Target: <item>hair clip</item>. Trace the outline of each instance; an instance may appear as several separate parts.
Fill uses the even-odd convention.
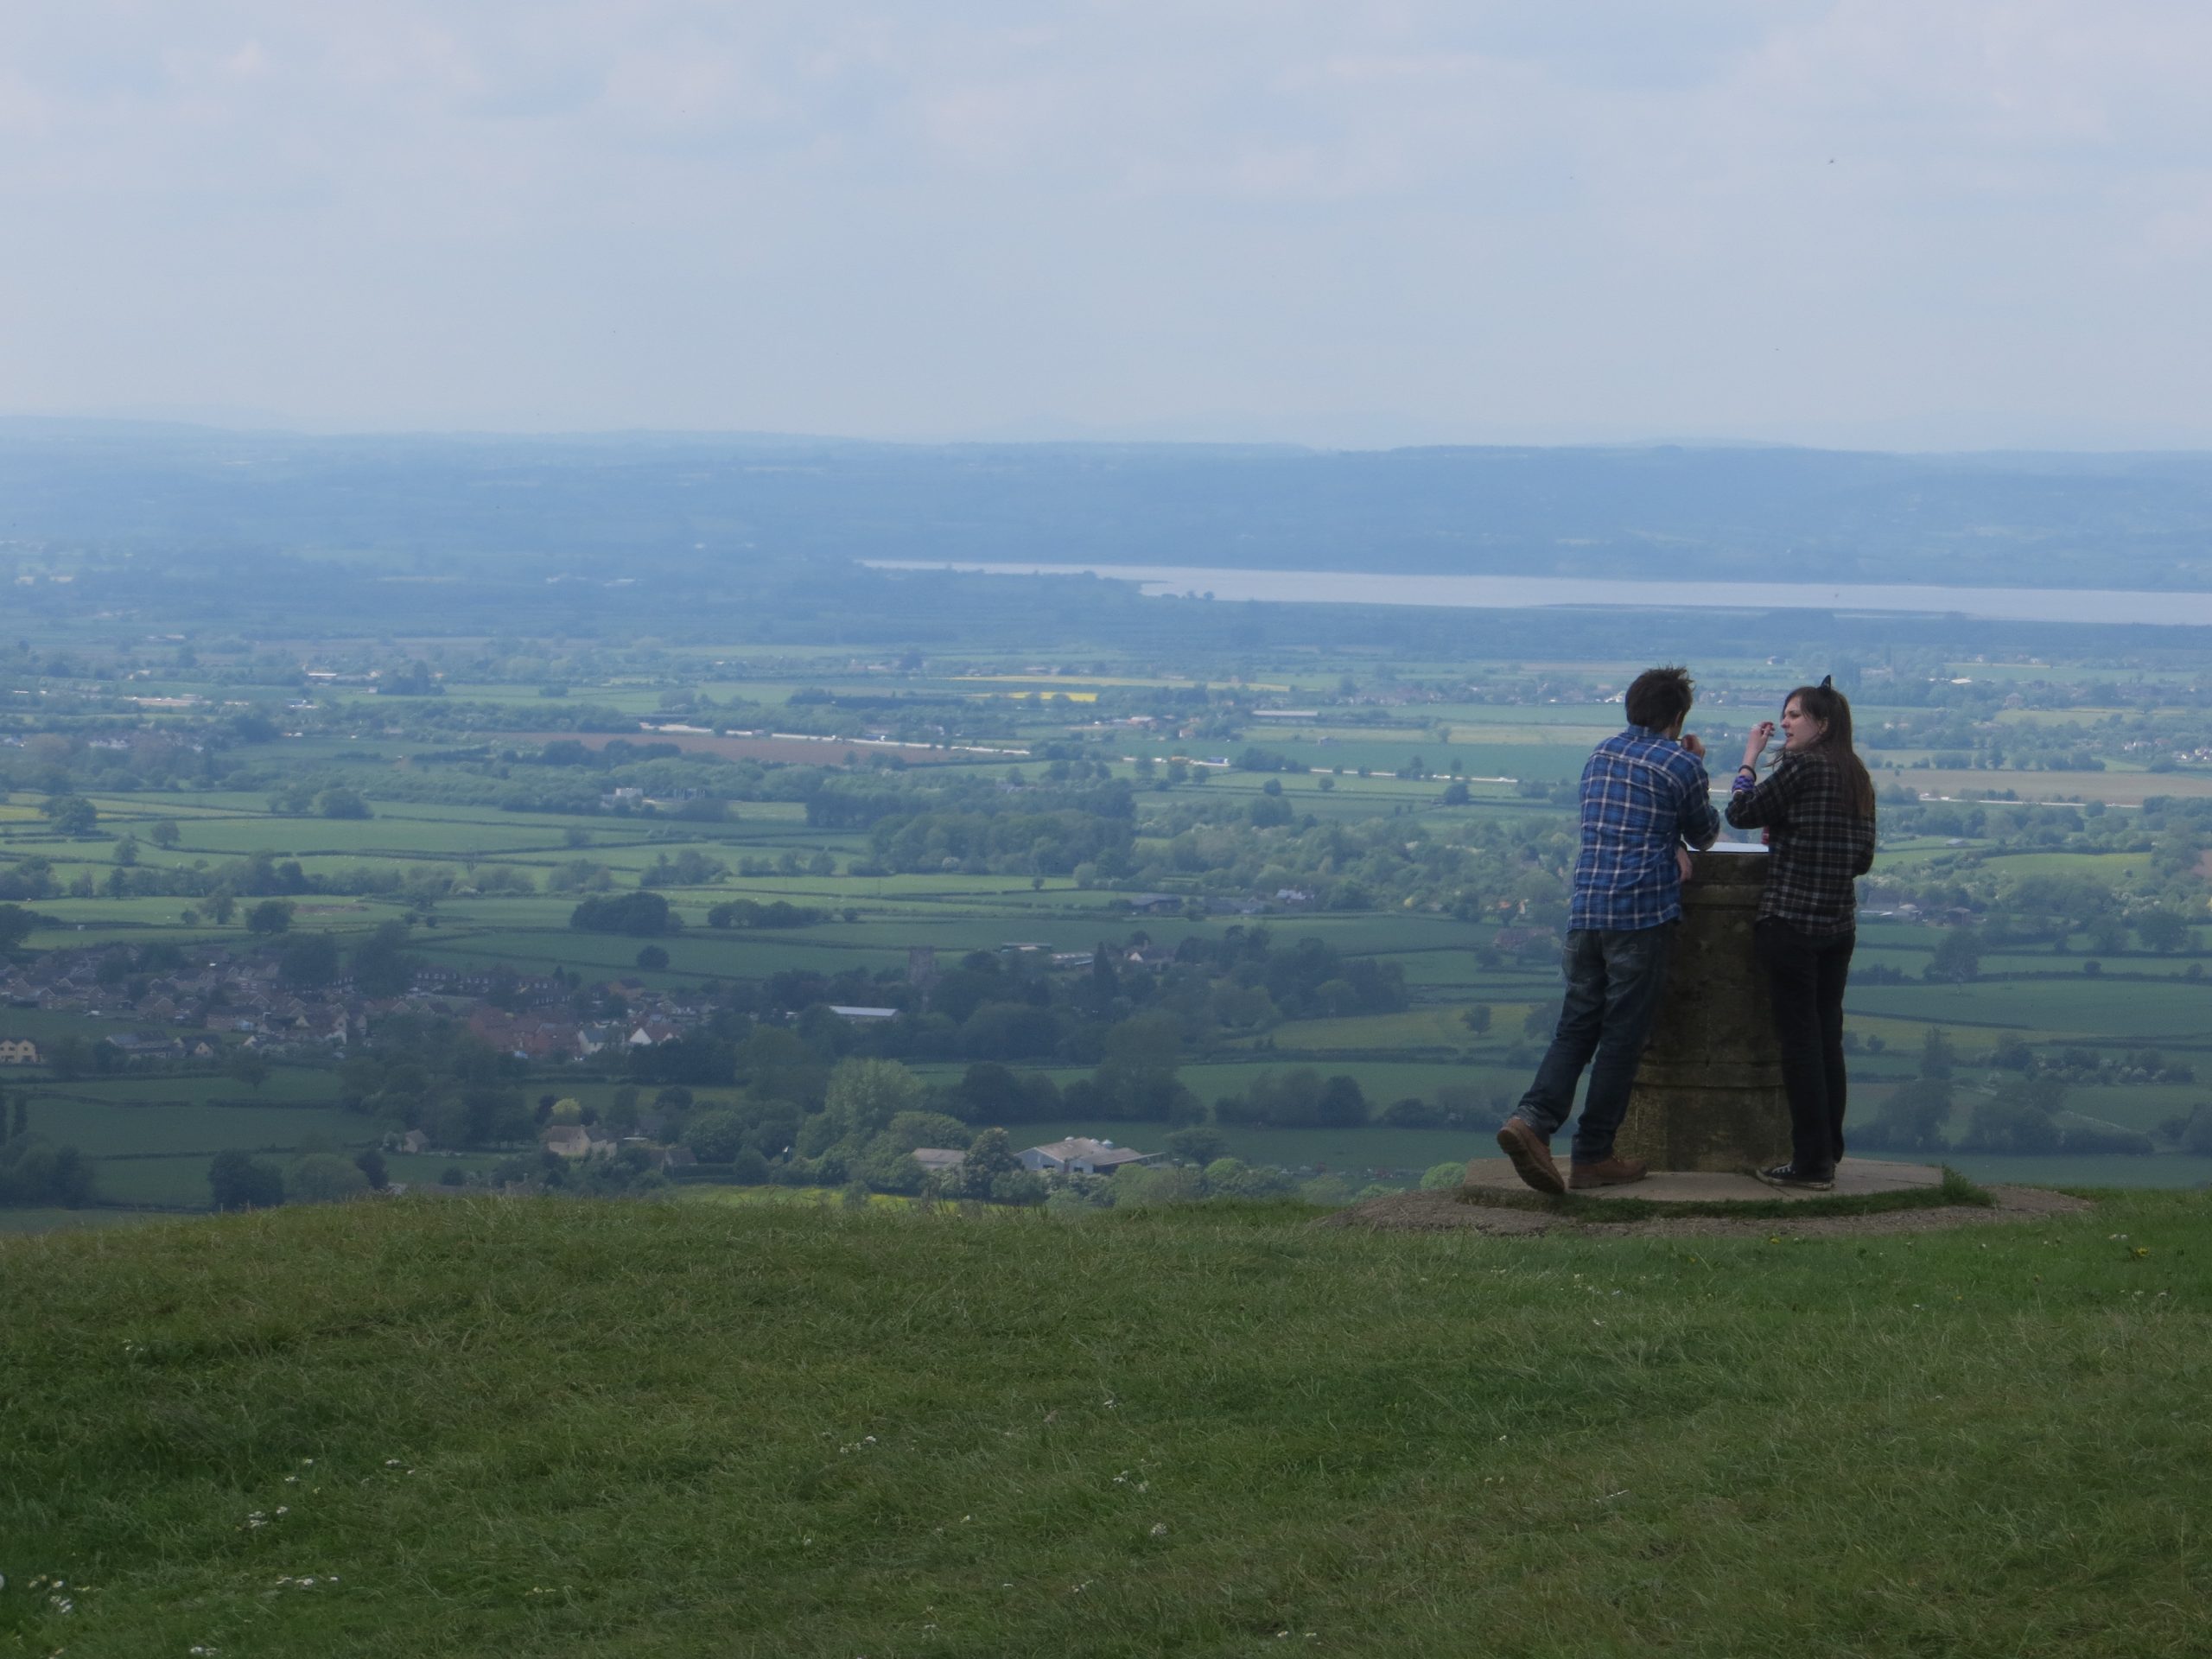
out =
[[[1824,676],[1817,689],[1823,690],[1833,690],[1833,682],[1832,676]]]

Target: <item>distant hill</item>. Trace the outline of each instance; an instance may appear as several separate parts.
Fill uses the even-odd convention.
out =
[[[2212,454],[1909,455],[1775,448],[1438,448],[1332,453],[1267,446],[1058,444],[906,446],[766,435],[315,437],[148,424],[0,422],[0,536],[18,548],[440,555],[492,563],[582,556],[653,557],[679,567],[880,557],[1382,570],[2196,588],[2212,587]]]

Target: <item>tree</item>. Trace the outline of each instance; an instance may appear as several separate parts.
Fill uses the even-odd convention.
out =
[[[1921,1077],[1939,1080],[1948,1079],[1953,1074],[1956,1056],[1955,1050],[1943,1028],[1931,1026],[1924,1034],[1918,1068]]]
[[[209,1166],[207,1179],[216,1207],[223,1211],[271,1207],[283,1204],[284,1198],[283,1175],[273,1166],[258,1162],[244,1152],[232,1150],[216,1154]]]
[[[2145,948],[2161,954],[2169,954],[2185,946],[2189,942],[2190,931],[2187,918],[2180,913],[2165,910],[2153,910],[2140,913],[2133,918],[2133,926],[2138,938]]]
[[[662,971],[668,968],[670,961],[669,954],[665,949],[658,945],[648,945],[640,949],[635,957],[635,964],[639,969],[647,971]]]
[[[223,1058],[223,1069],[226,1075],[257,1091],[269,1075],[270,1068],[267,1061],[257,1051],[240,1046],[229,1050]]]
[[[353,1162],[334,1153],[315,1153],[296,1159],[284,1184],[290,1195],[302,1202],[315,1203],[338,1202],[359,1196],[371,1189],[367,1175]]]
[[[226,886],[219,885],[210,890],[202,904],[205,912],[219,925],[227,925],[235,913],[237,903],[234,893]]]
[[[2065,1099],[2065,1085],[2053,1077],[2009,1079],[1991,1099],[1977,1103],[1970,1114],[1967,1131],[1960,1146],[1966,1150],[1999,1154],[2040,1154],[2060,1151],[2063,1137],[2054,1118]]]
[[[903,1110],[893,1116],[883,1135],[904,1154],[923,1147],[955,1148],[963,1144],[971,1135],[969,1128],[957,1119],[941,1113],[925,1110]]]
[[[1165,1145],[1170,1154],[1180,1160],[1202,1166],[1211,1166],[1228,1154],[1228,1140],[1216,1129],[1203,1126],[1193,1126],[1170,1132],[1165,1138]]]
[[[853,1165],[854,1173],[869,1188],[880,1192],[911,1194],[921,1192],[925,1173],[907,1149],[899,1147],[887,1133],[871,1141]]]
[[[281,899],[268,899],[254,906],[247,913],[245,925],[250,933],[265,937],[274,937],[285,932],[290,928],[296,907],[291,901]]]
[[[75,1146],[55,1146],[42,1136],[20,1132],[0,1144],[0,1205],[80,1207],[92,1199],[93,1188],[91,1166]]]
[[[372,1190],[383,1191],[389,1185],[387,1165],[380,1152],[374,1147],[368,1147],[357,1154],[353,1160],[355,1167],[360,1171]]]
[[[340,963],[339,948],[334,936],[321,932],[296,936],[285,947],[279,960],[278,982],[291,989],[319,989],[328,986],[337,978]]]
[[[81,1076],[92,1064],[92,1050],[81,1037],[68,1035],[56,1039],[46,1048],[46,1057],[48,1066],[55,1078],[63,1081],[72,1081]]]
[[[1320,1126],[1332,1128],[1351,1128],[1366,1124],[1369,1114],[1368,1103],[1359,1084],[1351,1076],[1340,1074],[1326,1079],[1315,1112]]]
[[[1926,979],[1958,983],[1968,982],[1978,977],[1981,950],[1979,936],[1970,928],[1957,927],[1946,930],[1938,941],[1923,976]]]
[[[403,922],[391,921],[380,925],[354,951],[351,971],[357,988],[364,996],[383,998],[402,995],[411,986],[416,963],[404,951],[410,931]]]
[[[965,1160],[953,1174],[957,1197],[979,1201],[987,1201],[991,1198],[993,1184],[1001,1179],[1026,1173],[1012,1151],[1005,1130],[994,1128],[982,1131],[971,1141]]]
[[[1469,1032],[1478,1034],[1488,1033],[1491,1027],[1494,1013],[1490,1004],[1478,1003],[1471,1006],[1462,1013],[1461,1022]]]
[[[1954,1109],[1950,1083],[1942,1079],[1923,1077],[1906,1081],[1897,1087],[1872,1121],[1869,1137],[1876,1144],[1898,1150],[1923,1152],[1940,1149],[1945,1145],[1942,1131]]]
[[[745,1146],[749,1128],[744,1118],[734,1110],[702,1112],[693,1118],[684,1133],[684,1143],[702,1164],[721,1164],[732,1162]]]
[[[829,1119],[832,1141],[851,1137],[863,1141],[885,1130],[899,1114],[918,1109],[925,1094],[923,1084],[906,1066],[893,1060],[846,1059],[831,1071],[825,1096],[824,1116]]]
[[[12,951],[38,925],[40,918],[35,913],[13,904],[0,904],[0,952]]]
[[[41,810],[57,831],[70,836],[92,834],[98,824],[99,812],[93,803],[79,794],[62,794],[49,798]]]
[[[373,815],[365,798],[357,791],[348,787],[334,785],[321,791],[314,799],[314,809],[319,816],[329,819],[367,819]]]
[[[172,820],[159,820],[149,827],[149,836],[156,845],[165,849],[175,847],[181,838],[178,825]]]
[[[658,892],[644,890],[586,899],[572,911],[569,925],[576,930],[651,938],[673,931],[677,925],[666,898]]]

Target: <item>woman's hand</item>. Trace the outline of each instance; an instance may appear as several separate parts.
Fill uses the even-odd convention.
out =
[[[1761,721],[1752,728],[1746,740],[1744,765],[1747,766],[1754,766],[1772,737],[1776,728],[1773,721]]]

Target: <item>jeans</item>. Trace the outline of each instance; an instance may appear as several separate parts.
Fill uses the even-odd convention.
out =
[[[1610,1158],[1664,984],[1675,931],[1673,924],[1632,931],[1571,930],[1562,958],[1567,989],[1556,1032],[1533,1081],[1514,1114],[1547,1141],[1557,1132],[1572,1110],[1576,1087],[1586,1065],[1590,1072],[1588,1088],[1571,1147],[1573,1163],[1599,1163]]]
[[[1801,1173],[1819,1174],[1830,1172],[1843,1155],[1847,1078],[1842,1048],[1844,991],[1856,937],[1851,931],[1829,938],[1808,936],[1778,918],[1769,918],[1754,925],[1758,952],[1767,973],[1792,1125],[1793,1165]]]

